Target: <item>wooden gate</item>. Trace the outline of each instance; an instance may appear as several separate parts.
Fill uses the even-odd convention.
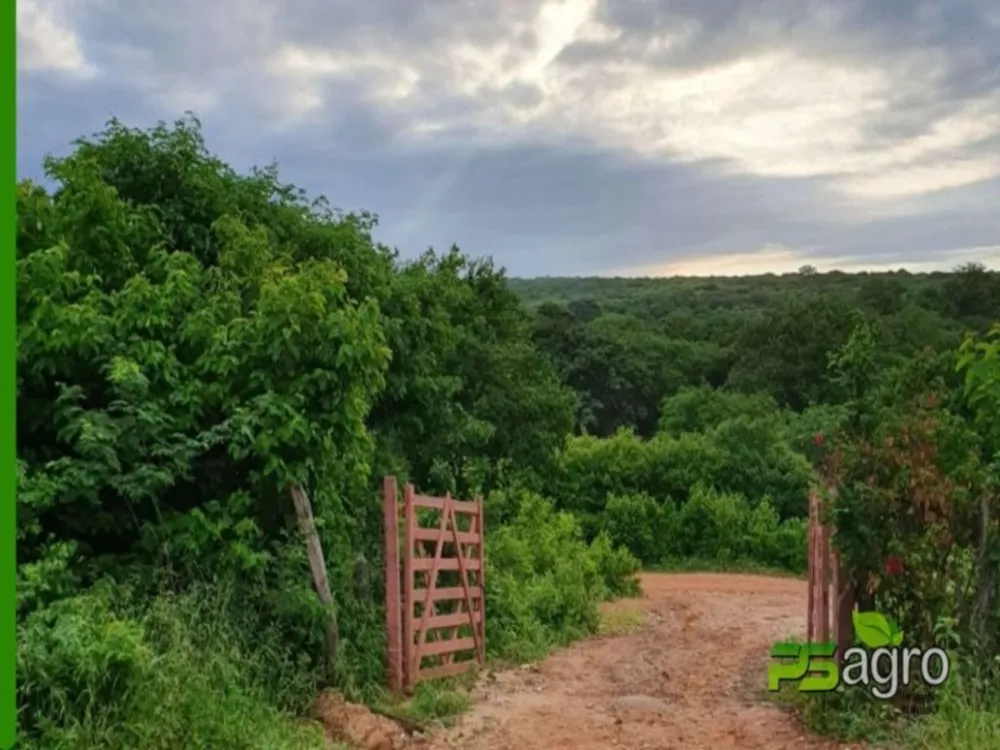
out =
[[[812,492],[809,497],[808,564],[808,588],[806,640],[811,643],[828,643],[832,641],[837,644],[838,658],[841,658],[851,643],[853,634],[852,614],[854,606],[854,592],[851,577],[841,564],[834,542],[834,530],[826,521],[824,504],[818,492]]]
[[[388,680],[390,690],[411,693],[417,681],[459,674],[485,662],[485,602],[483,584],[483,503],[419,495],[409,483],[404,488],[402,505],[398,500],[396,477],[388,476],[383,480],[388,647]]]

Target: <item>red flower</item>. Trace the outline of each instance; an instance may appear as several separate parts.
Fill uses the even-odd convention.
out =
[[[897,575],[903,572],[903,563],[901,559],[895,556],[888,556],[884,562],[884,572],[889,576]]]
[[[819,446],[824,445],[825,439],[822,433],[817,432],[813,437],[813,441],[815,445]]]

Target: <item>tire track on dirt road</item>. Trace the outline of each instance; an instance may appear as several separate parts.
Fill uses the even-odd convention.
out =
[[[645,624],[630,634],[584,640],[531,667],[497,673],[481,682],[474,695],[474,707],[452,728],[432,738],[429,750],[608,750],[613,747],[631,750],[825,750],[853,747],[810,736],[788,712],[767,701],[763,693],[769,647],[775,640],[803,632],[806,584],[798,580],[745,575],[711,574],[647,574],[642,577],[644,598],[614,603],[612,607],[645,609]]]

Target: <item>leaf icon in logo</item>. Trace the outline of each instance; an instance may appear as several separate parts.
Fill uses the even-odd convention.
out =
[[[895,622],[877,612],[863,612],[853,611],[852,616],[854,628],[858,639],[867,647],[873,649],[889,646],[897,646],[902,643],[903,633]]]
[[[897,647],[901,645],[903,640],[903,632],[896,621],[891,616],[885,616],[885,620],[889,626],[891,634],[890,642],[892,646]]]

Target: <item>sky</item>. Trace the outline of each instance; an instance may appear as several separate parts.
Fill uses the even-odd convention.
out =
[[[513,276],[789,273],[806,263],[822,270],[947,269],[973,260],[1000,269],[1000,0],[141,0],[18,0],[18,155],[20,176],[39,178],[43,155],[68,153],[72,139],[96,132],[113,116],[138,128],[196,113],[211,150],[240,170],[277,161],[283,178],[345,210],[367,209],[381,217],[376,237],[409,257],[454,243],[473,256],[490,255]]]

